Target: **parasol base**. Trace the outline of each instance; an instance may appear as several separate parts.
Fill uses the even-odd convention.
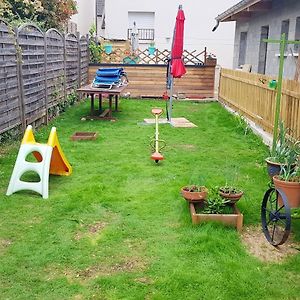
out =
[[[165,159],[164,158],[163,155],[158,152],[154,152],[151,156],[151,159],[155,161],[157,163],[161,160]]]

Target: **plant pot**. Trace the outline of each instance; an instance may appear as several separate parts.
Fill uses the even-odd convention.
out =
[[[278,176],[274,176],[273,179],[274,184],[276,189],[280,189],[287,197],[288,203],[291,209],[292,208],[296,208],[300,207],[300,182],[294,182],[284,181],[279,179]],[[280,195],[278,195],[278,202],[281,207],[283,204],[282,199]]]
[[[151,46],[150,47],[149,45],[148,50],[149,55],[154,55],[155,53],[156,48]]]
[[[208,192],[207,188],[203,187],[203,191],[199,192],[193,192],[185,190],[187,188],[186,186],[181,189],[181,194],[185,200],[187,200],[189,202],[195,202],[204,201],[206,199]]]
[[[219,194],[221,197],[230,201],[229,203],[233,204],[237,202],[243,195],[243,194],[242,190],[240,193],[225,193],[221,191],[219,191]]]
[[[265,159],[265,160],[267,164],[267,170],[268,174],[271,179],[275,176],[280,174],[280,172],[283,166],[287,165],[286,164],[274,162],[271,159],[271,157],[269,157]],[[294,164],[292,168],[292,172],[296,166],[296,164]]]
[[[111,54],[112,52],[112,45],[104,45],[104,49],[106,54]]]

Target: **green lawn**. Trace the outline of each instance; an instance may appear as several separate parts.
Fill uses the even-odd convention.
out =
[[[246,135],[235,119],[217,103],[201,104],[180,102],[174,104],[174,116],[185,116],[199,128],[174,128],[168,125],[160,125],[160,136],[168,144],[163,153],[166,159],[158,165],[150,160],[149,140],[154,134],[154,126],[141,125],[144,118],[151,118],[151,108],[155,106],[165,107],[163,102],[122,100],[116,122],[79,120],[89,111],[89,102],[82,103],[72,108],[48,126],[36,132],[37,141],[46,142],[51,126],[56,126],[62,147],[73,168],[73,173],[70,177],[50,176],[49,199],[45,200],[38,195],[30,192],[20,192],[6,198],[5,194],[19,146],[19,142],[2,147],[0,157],[0,299],[300,299],[300,253],[279,264],[262,262],[248,254],[236,230],[217,224],[192,225],[187,204],[178,191],[183,185],[204,181],[208,187],[235,183],[246,192],[238,206],[244,215],[244,226],[260,223],[260,204],[268,182],[264,161],[268,151],[259,138],[250,133]],[[68,138],[76,131],[95,131],[99,133],[97,141],[73,142]],[[295,224],[295,239],[300,240],[300,227]]]

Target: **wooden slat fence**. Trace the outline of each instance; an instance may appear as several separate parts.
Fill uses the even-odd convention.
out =
[[[126,93],[130,93],[130,97],[142,98],[153,97],[161,98],[166,88],[166,81],[167,65],[118,65],[102,64],[100,65],[90,65],[89,72],[89,82],[93,82],[92,81],[98,68],[106,68],[118,66],[123,67],[128,74],[129,84],[125,91]],[[187,73],[181,78],[175,78],[173,94],[177,95],[180,98],[203,98],[214,97],[214,88],[215,66],[186,66]]]
[[[14,30],[6,23],[0,19],[0,134],[15,127],[20,126],[24,130],[27,124],[33,124],[47,123],[48,119],[48,110],[65,100],[67,95],[83,84],[87,83],[88,75],[88,64],[89,60],[88,51],[88,37],[81,37],[71,34],[65,36],[55,29],[51,29],[44,33],[35,24],[25,24]]]
[[[273,79],[277,79],[265,75],[249,73],[236,70],[222,69],[221,73],[219,91],[219,99],[229,106],[256,123],[269,133],[273,132],[276,91],[268,87],[268,82]],[[290,128],[293,136],[299,140],[300,134],[300,83],[292,80],[284,80],[282,87],[281,114],[281,118],[284,122],[286,127]]]
[[[0,89],[0,132],[11,129],[21,123],[21,116],[19,98],[19,89],[17,57],[17,53],[15,45],[15,40],[14,33],[11,29],[7,27],[7,24],[0,20]]]

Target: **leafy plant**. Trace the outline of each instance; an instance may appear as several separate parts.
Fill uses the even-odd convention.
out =
[[[225,187],[221,187],[220,186],[219,191],[225,194],[238,194],[242,192],[243,191],[235,187],[231,186],[223,186]]]
[[[24,1],[22,0],[2,0],[0,3],[0,17],[6,20],[11,23],[20,23],[29,21],[39,23],[40,27],[46,30],[52,27],[62,29],[70,17],[77,12],[75,0],[29,0]]]
[[[237,131],[243,133],[245,135],[246,135],[250,132],[250,128],[247,122],[239,115],[235,115],[234,117],[236,125]]]
[[[202,186],[192,185],[190,185],[183,188],[183,190],[190,192],[203,192],[207,190],[206,187]]]
[[[227,206],[225,205],[231,201],[229,201],[227,200],[222,198],[219,194],[218,192],[219,188],[217,187],[210,189],[209,196],[208,194],[208,199],[206,200],[206,204],[205,208],[203,212],[207,214],[219,214],[223,213],[224,209]]]
[[[273,162],[284,164],[294,164],[296,161],[299,154],[299,151],[300,147],[299,142],[298,142],[290,137],[291,131],[290,129],[285,127],[283,122],[281,121],[279,125],[279,131],[278,138],[277,138],[275,151],[273,154],[271,151],[271,156],[269,159]]]
[[[104,47],[100,44],[97,42],[96,31],[96,27],[94,23],[89,30],[90,38],[89,45],[90,57],[90,61],[93,63],[101,63],[102,59],[102,54],[104,50]]]

